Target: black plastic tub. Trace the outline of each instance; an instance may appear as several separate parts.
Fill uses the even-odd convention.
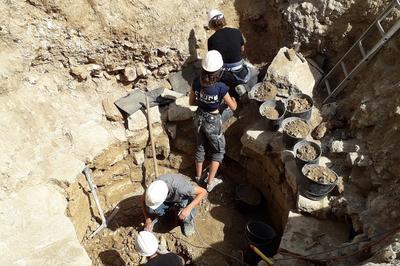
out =
[[[284,146],[288,149],[291,150],[293,149],[294,145],[300,141],[305,139],[310,132],[311,131],[309,127],[308,132],[308,133],[306,136],[298,138],[290,135],[287,132],[286,134],[285,128],[287,125],[289,123],[293,121],[300,120],[304,122],[309,126],[306,120],[296,117],[291,117],[284,119],[281,124],[283,130],[283,134],[282,138]]]
[[[287,99],[287,104],[289,107],[289,103],[291,99],[292,100],[296,98],[307,99],[307,100],[310,104],[310,108],[302,112],[294,113],[296,112],[290,112],[288,108],[286,114],[287,117],[298,117],[306,120],[310,120],[312,112],[312,108],[314,104],[313,99],[309,96],[305,94],[296,94],[289,96]]]
[[[321,200],[323,198],[331,192],[337,184],[338,178],[337,174],[332,170],[331,171],[335,174],[336,178],[334,182],[327,184],[321,183],[311,179],[305,175],[305,173],[308,167],[319,166],[318,164],[307,164],[305,165],[304,165],[301,171],[303,176],[302,189],[303,195],[308,198],[315,201]]]
[[[304,165],[307,164],[318,164],[322,153],[321,147],[317,143],[305,140],[302,140],[295,144],[293,150],[295,156],[295,160],[298,167],[301,170]],[[297,152],[298,150],[307,145],[312,145],[315,149],[317,153],[317,157],[312,160],[309,160],[309,161],[301,159],[297,157]]]
[[[275,231],[272,227],[265,223],[260,221],[252,221],[247,223],[246,228],[246,238],[249,244],[253,244],[254,246],[259,247],[265,246],[271,243],[276,236],[276,232]]]
[[[270,129],[275,131],[278,130],[281,124],[284,119],[284,117],[286,110],[286,105],[283,101],[277,100],[268,100],[261,104],[261,105],[259,109],[259,112],[262,118]],[[268,107],[271,107],[276,109],[279,113],[279,117],[276,119],[269,118],[263,115],[264,110]]]
[[[235,204],[238,210],[244,213],[248,213],[256,210],[260,205],[262,201],[261,193],[253,186],[249,184],[241,184],[235,187]]]

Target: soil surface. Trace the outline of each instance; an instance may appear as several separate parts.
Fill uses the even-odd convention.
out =
[[[336,179],[337,178],[334,172],[328,168],[323,166],[311,166],[306,169],[305,174],[307,177],[313,180],[323,184],[332,184]]]
[[[285,126],[284,131],[291,136],[298,138],[305,138],[308,134],[310,130],[309,125],[305,122],[301,120],[296,120],[290,122]]]
[[[270,119],[278,119],[280,115],[277,109],[273,107],[266,107],[263,112],[262,115]]]
[[[304,112],[310,109],[311,108],[311,104],[307,99],[298,97],[288,101],[288,111],[290,111],[292,113],[299,113]]]
[[[254,94],[255,98],[262,101],[274,99],[277,94],[277,89],[275,85],[274,85],[269,82],[263,82],[256,90]]]
[[[317,152],[316,148],[312,145],[310,144],[306,144],[308,145],[303,146],[299,149],[297,151],[296,157],[304,161],[310,161],[316,159],[318,155]]]
[[[203,201],[197,212],[195,220],[198,233],[190,237],[185,237],[182,232],[173,215],[166,215],[160,223],[160,227],[154,230],[159,239],[165,238],[160,242],[166,242],[166,246],[168,250],[182,256],[186,261],[188,265],[216,265],[217,260],[219,265],[230,265],[232,259],[224,256],[213,249],[209,248],[208,244],[216,248],[229,255],[236,254],[242,254],[238,251],[245,249],[245,238],[244,231],[245,225],[252,217],[247,217],[241,213],[235,208],[234,191],[234,185],[226,180],[225,182],[214,189],[207,199]],[[135,249],[135,240],[138,233],[143,227],[142,225],[143,219],[140,206],[132,207],[132,205],[138,204],[129,199],[120,206],[120,210],[113,220],[108,228],[104,229],[92,239],[85,238],[83,242],[85,248],[93,262],[93,265],[144,265],[145,259],[140,256]],[[94,223],[89,225],[91,233],[97,228],[98,224]]]

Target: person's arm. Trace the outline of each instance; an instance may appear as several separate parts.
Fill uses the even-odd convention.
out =
[[[143,194],[142,197],[142,201],[143,213],[145,220],[145,224],[144,229],[151,232],[153,229],[152,218],[151,220],[150,216],[147,211],[147,207],[145,203],[145,194]]]
[[[233,111],[235,111],[237,107],[237,103],[235,99],[236,98],[231,97],[229,93],[227,92],[223,98],[224,101],[227,106]]]
[[[196,106],[198,105],[196,99],[195,93],[193,87],[190,91],[189,96],[189,105],[192,106]]]
[[[207,192],[205,189],[199,186],[194,186],[194,194],[195,196],[191,203],[186,206],[181,212],[179,216],[179,219],[183,221],[184,220],[189,216],[193,208],[200,204],[201,200],[206,197],[208,193]]]

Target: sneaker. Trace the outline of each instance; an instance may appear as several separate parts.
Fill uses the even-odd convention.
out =
[[[184,222],[183,225],[183,234],[188,237],[194,234],[195,232],[194,222],[192,221],[188,222]]]
[[[196,182],[199,183],[201,182],[202,177],[200,176],[196,176],[195,179]]]
[[[207,184],[207,191],[210,192],[218,185],[222,183],[223,182],[222,179],[214,178],[214,179],[211,184]],[[208,182],[208,179],[207,180]]]

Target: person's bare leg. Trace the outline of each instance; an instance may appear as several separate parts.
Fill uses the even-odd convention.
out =
[[[203,166],[203,162],[197,162],[196,160],[195,164],[196,168],[196,177],[200,177],[202,176]]]
[[[208,184],[212,184],[212,180],[213,181],[215,177],[217,172],[220,165],[220,163],[216,161],[211,161],[209,169]]]

